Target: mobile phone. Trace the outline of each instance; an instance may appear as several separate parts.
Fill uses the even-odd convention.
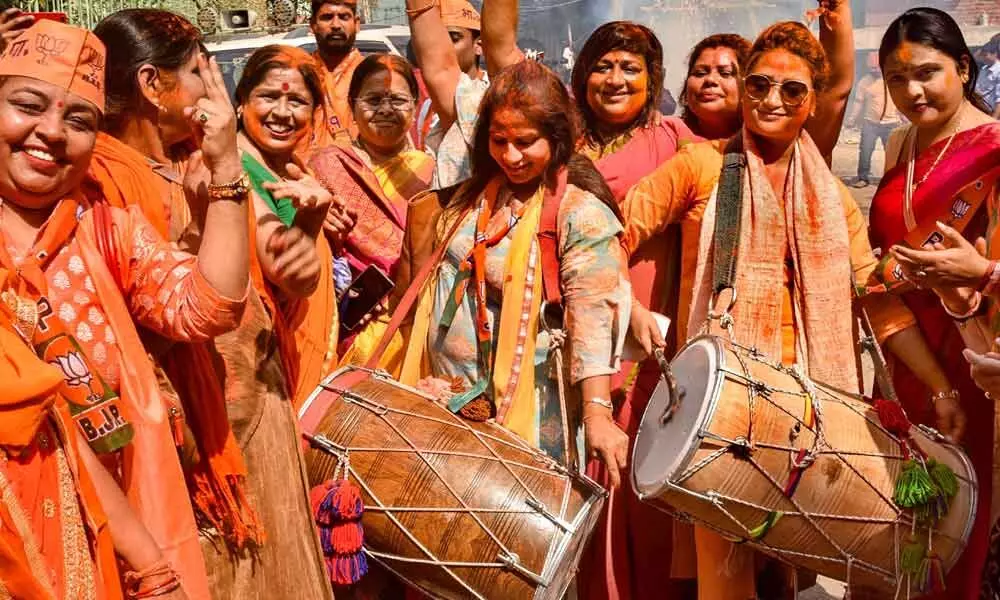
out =
[[[351,331],[396,287],[393,281],[375,265],[370,265],[354,279],[345,294],[341,306],[341,325],[344,330]]]
[[[67,23],[69,22],[67,13],[63,12],[26,12],[22,15],[28,15],[32,16],[37,20],[51,20],[63,23]]]

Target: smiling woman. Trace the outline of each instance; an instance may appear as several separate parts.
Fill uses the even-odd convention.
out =
[[[355,69],[347,94],[359,135],[351,148],[329,147],[317,153],[310,162],[320,181],[341,199],[348,215],[328,213],[326,232],[342,267],[336,288],[345,304],[353,299],[345,293],[349,283],[367,269],[374,268],[390,279],[395,278],[406,223],[409,200],[429,187],[434,168],[434,160],[411,146],[407,133],[413,123],[418,87],[411,65],[401,57],[378,53],[365,58]],[[388,322],[388,316],[381,307],[385,297],[360,298],[369,313],[367,323],[342,333],[339,349],[342,364],[362,364],[374,348]],[[335,223],[345,218],[355,225],[348,235],[335,234]]]
[[[982,566],[990,545],[991,505],[999,487],[994,481],[994,405],[971,380],[967,361],[962,357],[964,325],[954,326],[954,315],[974,314],[991,271],[990,258],[996,258],[996,223],[990,216],[1000,196],[1000,125],[989,116],[987,108],[974,92],[978,68],[958,26],[948,14],[926,7],[907,11],[889,26],[880,45],[879,60],[891,99],[911,124],[893,131],[886,148],[886,172],[870,207],[871,242],[886,253],[868,286],[876,290],[887,289],[900,296],[911,309],[954,388],[935,389],[920,377],[921,366],[892,363],[893,383],[913,422],[934,424],[943,409],[960,406],[969,414],[965,445],[980,481],[977,519],[963,556],[948,574],[947,593],[929,597],[968,600],[980,597],[980,574],[990,598],[1000,589],[995,548],[986,571]],[[991,239],[989,258],[980,255],[972,245],[983,235]],[[952,252],[959,254],[950,269],[937,263]],[[989,323],[996,323],[995,303],[990,302]],[[937,253],[944,245],[927,242],[940,237],[950,251]],[[990,326],[989,344],[997,333]]]
[[[844,390],[860,391],[853,328],[853,280],[865,280],[877,264],[868,243],[865,220],[847,189],[831,172],[805,127],[827,83],[829,68],[824,50],[804,25],[789,22],[772,25],[755,41],[748,60],[742,102],[743,130],[732,139],[684,146],[677,155],[632,188],[624,202],[627,237],[633,252],[672,223],[681,223],[682,241],[678,344],[713,326],[707,314],[726,312],[733,318],[732,339],[787,364],[799,364],[811,378]],[[699,599],[740,600],[756,596],[753,555],[700,527],[695,534]],[[887,296],[868,306],[876,334],[894,352],[928,350],[909,310],[897,298]],[[722,253],[711,249],[723,241],[714,234],[727,211],[729,218],[738,219],[735,270],[731,283],[733,304],[727,312],[712,291],[713,260]],[[743,187],[724,199],[719,186],[724,153],[742,155]],[[630,324],[637,339],[653,340],[659,329],[646,308],[636,303]],[[927,363],[925,377],[938,376],[948,385],[936,362]],[[725,573],[717,566],[726,563]]]

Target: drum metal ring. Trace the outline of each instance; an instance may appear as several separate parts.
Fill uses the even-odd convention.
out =
[[[737,300],[737,293],[735,287],[726,287],[712,293],[708,314],[708,319],[721,320],[727,317],[730,317]],[[726,309],[721,312],[716,312],[714,310],[721,295],[727,289],[733,293]]]

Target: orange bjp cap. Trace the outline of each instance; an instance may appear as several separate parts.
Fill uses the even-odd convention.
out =
[[[19,76],[32,78],[58,86],[93,104],[103,113],[105,106],[105,82],[106,50],[104,44],[88,30],[50,20],[39,19],[16,38],[8,42],[6,49],[0,56],[0,76]]]
[[[481,31],[481,16],[471,3],[466,0],[441,0],[440,4],[442,20],[446,27],[459,27],[477,31]]]

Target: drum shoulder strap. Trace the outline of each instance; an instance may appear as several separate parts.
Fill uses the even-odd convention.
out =
[[[547,188],[544,196],[537,235],[541,263],[544,298],[547,304],[557,306],[562,305],[558,243],[558,219],[561,202],[566,190],[567,180],[567,169],[562,169],[557,177],[555,188]]]
[[[739,242],[741,234],[741,226],[743,183],[745,175],[746,162],[741,132],[728,141],[725,150],[723,164],[717,190],[715,207],[716,211],[714,234],[715,251],[713,263],[713,292],[717,294],[724,289],[733,288],[735,280]]]

